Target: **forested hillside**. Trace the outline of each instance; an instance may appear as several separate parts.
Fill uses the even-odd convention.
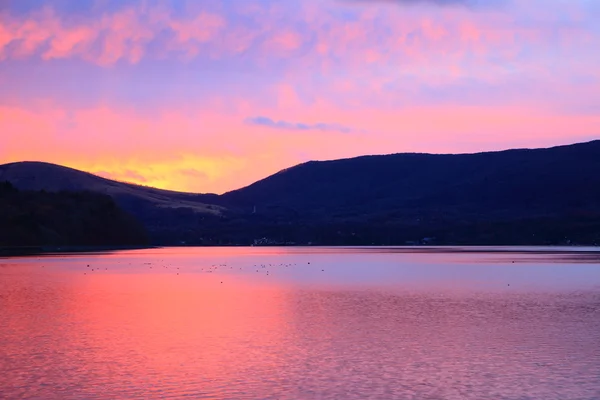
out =
[[[49,245],[82,246],[143,245],[149,243],[144,227],[135,218],[121,210],[110,196],[89,192],[70,192],[20,191],[9,182],[1,182],[0,187],[0,246],[45,246]]]

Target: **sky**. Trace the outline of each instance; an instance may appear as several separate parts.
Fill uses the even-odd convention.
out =
[[[521,147],[543,147],[600,139],[600,1],[594,0],[45,0],[0,0],[0,163],[35,160],[61,164],[117,180],[182,191],[221,193],[239,188],[300,162],[402,152],[465,153]]]

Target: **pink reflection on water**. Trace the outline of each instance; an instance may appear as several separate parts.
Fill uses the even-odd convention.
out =
[[[351,254],[287,253],[234,249],[172,250],[168,249],[96,255],[57,256],[48,258],[4,260],[0,272],[0,393],[7,398],[138,398],[158,397],[227,398],[281,398],[476,399],[488,398],[595,399],[600,392],[600,292],[593,290],[558,290],[552,285],[534,292],[504,287],[487,291],[488,284],[495,285],[498,271],[471,276],[481,269],[495,269],[499,265],[448,263],[442,268],[440,254],[430,257]],[[555,283],[554,269],[521,266],[522,274]],[[577,273],[593,278],[589,269],[580,265],[571,284],[579,284]],[[438,290],[445,278],[452,290]]]

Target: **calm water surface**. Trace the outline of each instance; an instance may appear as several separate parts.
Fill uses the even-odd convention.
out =
[[[110,253],[0,259],[0,398],[75,399],[193,398],[238,399],[579,399],[600,399],[600,253],[576,253],[553,249],[486,248],[476,252],[361,248],[174,248]]]

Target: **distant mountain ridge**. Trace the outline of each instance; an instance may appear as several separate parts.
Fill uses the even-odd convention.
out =
[[[220,195],[179,193],[116,182],[79,171],[45,163],[14,163],[0,166],[0,181],[7,180],[20,189],[87,190],[109,194],[123,207],[142,221],[157,244],[250,244],[255,243],[378,244],[429,243],[434,244],[507,244],[600,243],[600,140],[544,149],[522,149],[470,154],[443,155],[411,153],[368,156],[329,161],[313,161],[288,168],[246,187]]]

